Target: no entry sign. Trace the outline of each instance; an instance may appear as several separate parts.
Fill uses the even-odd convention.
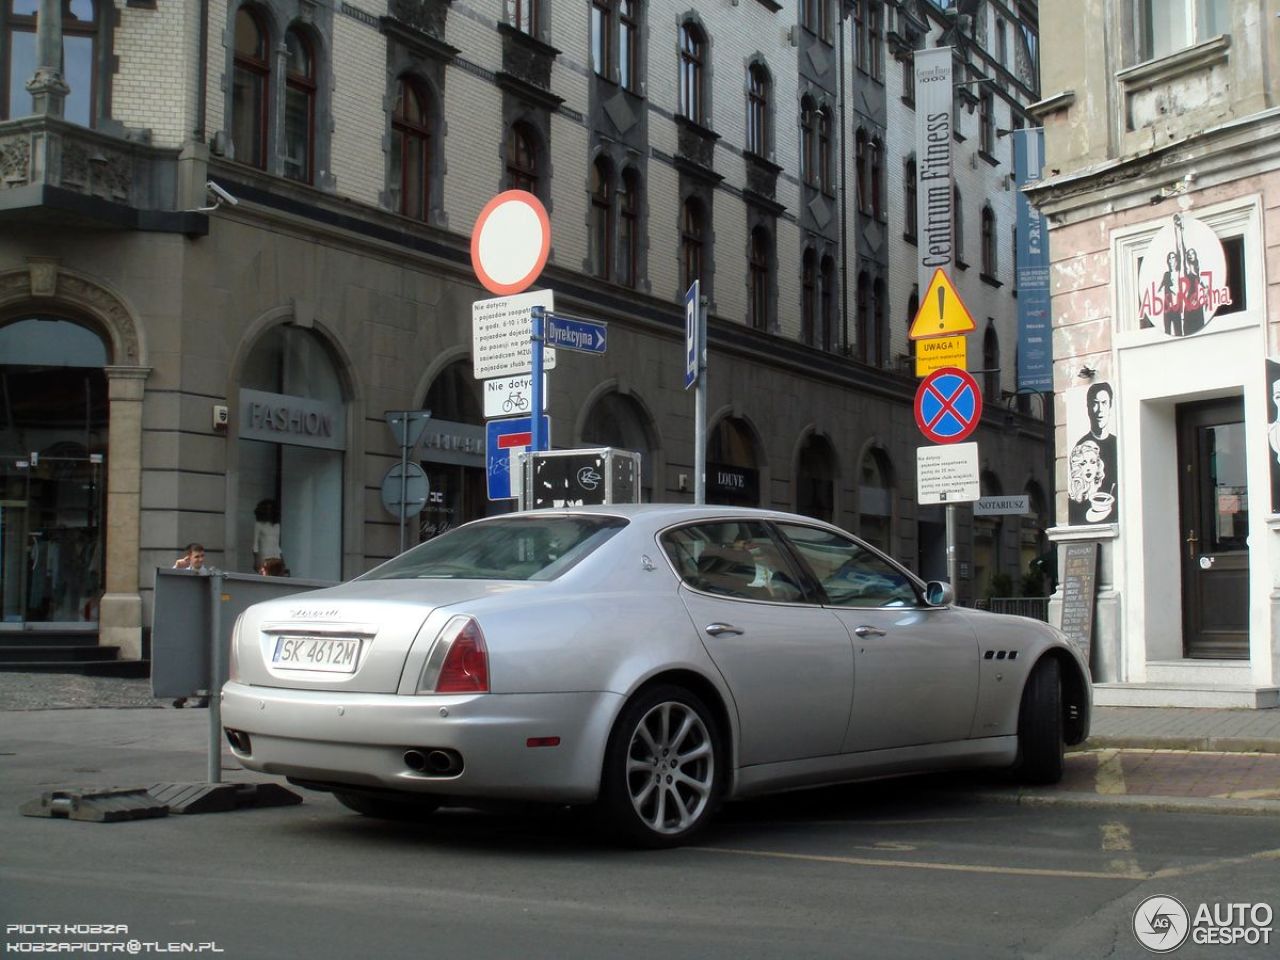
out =
[[[917,424],[926,438],[935,443],[943,444],[963,441],[972,433],[981,418],[982,408],[981,392],[975,379],[966,371],[956,368],[942,368],[932,373],[921,382],[915,396],[914,411]]]

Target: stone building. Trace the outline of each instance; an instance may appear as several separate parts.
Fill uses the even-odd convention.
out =
[[[433,415],[419,454],[433,491],[409,542],[511,505],[487,500],[482,389],[472,375],[472,302],[487,297],[471,270],[468,235],[483,204],[510,186],[532,191],[550,211],[553,250],[539,285],[554,291],[557,310],[610,323],[606,356],[563,355],[548,382],[553,447],[612,445],[640,451],[645,499],[692,498],[694,404],[683,388],[683,293],[697,277],[710,303],[708,501],[784,507],[837,521],[930,577],[945,571],[940,516],[915,504],[916,425],[908,325],[916,307],[911,54],[922,45],[954,47],[958,225],[968,266],[954,279],[979,327],[970,337],[970,369],[981,369],[988,410],[979,429],[985,493],[1030,493],[1033,515],[960,520],[960,596],[972,602],[1023,576],[1049,518],[1044,409],[1014,392],[1015,315],[1009,139],[1038,94],[1035,2],[744,1],[706,7],[655,0],[188,0],[3,0],[0,24],[0,366],[5,385],[0,432],[0,626],[12,633],[81,629],[133,659],[143,655],[154,573],[196,540],[219,568],[250,572],[257,515],[278,512],[285,561],[294,576],[336,579],[356,575],[398,550],[399,526],[380,501],[383,476],[400,457],[384,414],[429,408]]]
[[[1280,434],[1277,430],[1280,335],[1274,271],[1280,186],[1276,70],[1280,48],[1280,5],[1259,0],[1190,0],[1178,3],[1089,1],[1045,8],[1045,36],[1098,36],[1098,42],[1044,49],[1042,100],[1032,108],[1045,129],[1046,178],[1030,193],[1050,224],[1055,357],[1057,505],[1052,537],[1063,551],[1098,543],[1100,556],[1093,658],[1098,703],[1275,707],[1280,667]]]

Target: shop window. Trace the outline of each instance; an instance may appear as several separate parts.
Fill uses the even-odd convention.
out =
[[[754,431],[746,421],[740,418],[728,417],[715,424],[708,439],[707,458],[706,503],[755,507],[761,505],[761,491],[758,448]]]
[[[102,66],[99,62],[100,32],[106,27],[98,22],[99,4],[91,0],[63,0],[63,44],[61,70],[63,79],[70,89],[63,103],[63,119],[84,126],[95,126],[99,118],[95,105]],[[36,28],[40,0],[2,0],[0,11],[0,32],[3,36],[3,45],[0,49],[0,63],[7,64],[0,77],[6,88],[0,100],[1,119],[13,119],[30,115],[32,111],[32,97],[25,87],[39,65],[37,61]]]
[[[430,187],[429,172],[432,159],[432,119],[428,99],[417,82],[406,76],[398,81],[392,120],[391,161],[390,177],[392,204],[401,214],[419,220],[428,220],[430,206]]]
[[[259,339],[247,358],[241,374],[239,458],[239,493],[237,507],[237,568],[252,572],[255,525],[261,516],[278,515],[284,565],[291,576],[338,581],[342,576],[343,461],[346,442],[345,391],[336,365],[325,343],[310,330],[285,325],[272,328]]]
[[[434,379],[421,406],[432,413],[421,449],[422,466],[428,477],[428,502],[417,519],[419,540],[428,540],[459,525],[503,510],[502,505],[488,501],[484,445],[484,419],[477,381],[473,378],[470,358],[449,363]]]

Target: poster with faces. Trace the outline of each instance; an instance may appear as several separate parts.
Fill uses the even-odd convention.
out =
[[[1068,521],[1072,525],[1110,524],[1119,520],[1119,497],[1115,391],[1111,383],[1103,380],[1096,380],[1088,385],[1066,391],[1067,469]]]

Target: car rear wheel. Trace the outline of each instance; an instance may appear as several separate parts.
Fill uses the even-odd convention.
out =
[[[363,815],[380,819],[403,821],[410,821],[422,819],[428,816],[438,808],[438,802],[428,799],[405,799],[355,792],[345,792],[334,791],[335,798],[346,807]]]
[[[1064,764],[1064,743],[1061,692],[1060,664],[1054,657],[1046,657],[1036,664],[1024,688],[1019,716],[1018,737],[1019,757],[1014,769],[1015,774],[1021,781],[1032,784],[1052,784],[1061,780]]]
[[[719,799],[723,777],[723,760],[717,728],[710,711],[696,695],[681,687],[662,685],[641,692],[624,708],[611,735],[603,771],[601,809],[608,822],[625,840],[640,846],[654,848],[674,846],[687,841],[708,822]]]

